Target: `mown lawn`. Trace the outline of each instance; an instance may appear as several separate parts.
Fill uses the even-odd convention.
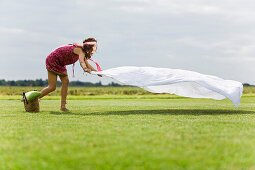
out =
[[[194,99],[169,96],[155,96],[150,96],[69,96],[68,105],[70,112],[64,113],[59,111],[60,97],[49,96],[40,101],[40,113],[26,113],[18,97],[1,96],[0,105],[0,169],[101,169],[255,169],[255,96],[243,96],[238,110],[228,99],[220,101],[205,99]]]

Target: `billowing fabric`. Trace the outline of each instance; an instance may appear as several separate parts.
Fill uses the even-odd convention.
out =
[[[67,75],[67,72],[66,65],[74,64],[79,58],[79,56],[74,53],[73,50],[75,46],[76,45],[69,44],[67,45],[66,45],[59,47],[53,51],[47,56],[46,61],[46,66],[47,70],[55,73],[59,75],[63,75],[63,76]]]
[[[221,78],[214,76],[202,74],[196,72],[184,70],[164,68],[144,67],[124,66],[122,67],[113,68],[102,71],[96,72],[92,72],[92,74],[98,74],[110,77],[118,81],[127,85],[137,86],[142,88],[153,93],[166,93],[175,94],[181,96],[195,98],[209,98],[219,100],[226,98],[230,99],[234,104],[237,108],[240,103],[240,99],[242,95],[243,87],[242,83],[236,81],[230,80],[225,80]]]

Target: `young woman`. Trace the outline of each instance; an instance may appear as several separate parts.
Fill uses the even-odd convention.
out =
[[[58,75],[60,79],[62,84],[61,91],[61,105],[60,110],[65,111],[69,111],[66,107],[66,101],[67,93],[68,89],[69,79],[67,74],[66,65],[74,64],[78,59],[80,63],[80,65],[84,71],[89,73],[92,71],[99,71],[101,70],[99,66],[97,65],[98,66],[98,70],[94,69],[88,62],[87,60],[91,58],[91,57],[95,52],[97,48],[97,42],[95,38],[88,38],[83,41],[83,45],[81,46],[75,43],[74,44],[70,44],[59,47],[53,51],[47,56],[46,61],[46,68],[48,72],[48,86],[41,91],[41,95],[39,96],[39,100],[43,97],[56,89],[57,83],[57,77]]]

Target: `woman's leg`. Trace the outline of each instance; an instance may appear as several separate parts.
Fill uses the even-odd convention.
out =
[[[64,111],[68,111],[68,110],[65,105],[66,105],[66,100],[68,88],[69,83],[69,79],[68,76],[59,76],[61,80],[62,85],[61,88],[61,106],[60,110]]]
[[[57,75],[53,73],[48,71],[48,86],[42,90],[41,91],[41,96],[40,94],[39,99],[43,97],[56,89],[57,81]]]

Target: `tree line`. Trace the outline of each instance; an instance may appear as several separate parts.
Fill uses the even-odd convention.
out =
[[[248,83],[243,83],[243,86],[255,86],[255,85],[252,85]]]
[[[40,79],[32,80],[18,80],[14,81],[14,80],[7,81],[3,79],[1,80],[0,81],[0,86],[33,86],[31,87],[37,86],[41,87],[48,86],[48,79],[44,80]],[[112,82],[106,85],[104,85],[100,82],[102,81],[95,83],[87,82],[75,81],[71,81],[69,84],[69,86],[80,86],[93,87],[110,86],[115,86],[115,87],[120,86],[124,86],[126,85],[121,85],[117,83]],[[244,86],[254,86],[247,83],[243,83]],[[57,81],[57,86],[61,86],[61,82],[59,81]]]
[[[48,86],[48,79],[44,80],[40,79],[32,80],[11,80],[7,81],[3,79],[4,80],[0,80],[0,86],[30,86],[32,87],[37,86],[41,87]],[[71,81],[69,84],[69,86],[81,86],[92,87],[109,86],[123,86],[117,83],[112,82],[106,85],[104,85],[100,82],[102,81],[95,83],[87,82],[75,81]],[[59,81],[57,81],[57,86],[61,86],[61,82]]]

